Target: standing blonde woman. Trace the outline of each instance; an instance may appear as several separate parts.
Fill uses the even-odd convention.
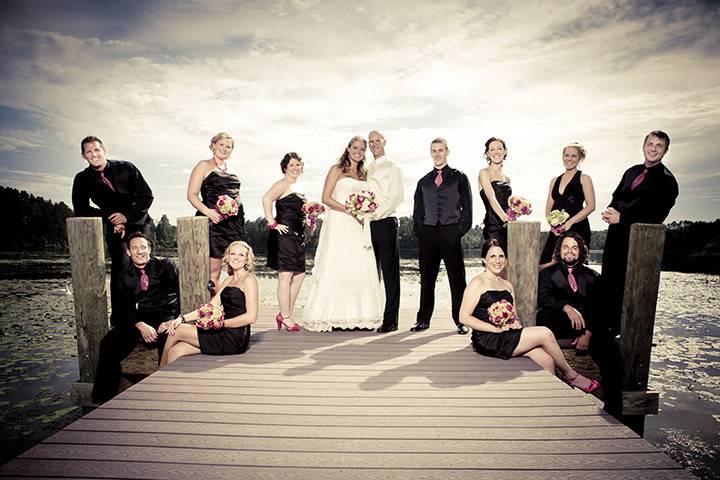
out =
[[[209,285],[212,294],[219,281],[223,254],[230,243],[237,240],[247,240],[245,233],[245,223],[243,206],[240,200],[240,189],[241,183],[237,175],[233,172],[228,163],[234,147],[234,141],[228,133],[220,132],[211,139],[209,147],[212,153],[212,159],[199,161],[193,169],[189,180],[187,192],[187,199],[197,210],[196,215],[202,215],[207,216],[210,222],[210,280],[213,285]],[[230,197],[238,203],[238,210],[235,215],[223,216],[216,209],[218,198],[224,195]]]
[[[512,194],[512,189],[510,185],[510,179],[503,173],[502,168],[507,156],[507,149],[505,141],[497,137],[492,137],[486,140],[484,157],[489,165],[480,170],[478,178],[481,199],[485,207],[486,212],[483,223],[483,237],[485,241],[491,238],[498,239],[504,251],[507,247],[507,225],[508,217],[506,213],[508,206],[508,200]]]
[[[298,191],[298,179],[303,172],[302,158],[296,152],[289,152],[282,158],[280,165],[284,177],[273,184],[262,198],[263,207],[270,231],[268,239],[267,266],[278,271],[278,281],[277,294],[280,311],[276,317],[278,331],[284,326],[289,331],[300,331],[298,323],[285,323],[293,317],[294,306],[303,282],[306,268],[305,257],[305,215],[302,209],[306,200],[304,193]],[[272,203],[276,206],[276,217],[272,216]]]
[[[572,231],[577,233],[585,240],[586,246],[590,247],[591,232],[588,217],[595,209],[595,196],[593,184],[590,177],[578,170],[579,163],[583,161],[586,155],[584,147],[576,143],[563,147],[563,163],[566,171],[561,175],[552,179],[549,188],[545,211],[546,218],[554,210],[565,210],[570,216],[564,225],[566,231]],[[541,268],[547,266],[552,262],[555,245],[560,234],[556,234],[550,231],[540,259]]]
[[[212,298],[211,303],[223,306],[225,318],[223,327],[216,330],[207,330],[199,329],[190,322],[200,319],[199,313],[195,311],[181,315],[175,319],[162,323],[157,330],[161,333],[167,331],[168,335],[160,364],[161,368],[184,356],[199,354],[219,355],[242,354],[248,349],[251,332],[250,325],[256,322],[258,310],[258,282],[253,274],[254,266],[254,256],[251,248],[245,241],[235,241],[228,246],[222,261],[229,276],[221,284],[216,295]]]

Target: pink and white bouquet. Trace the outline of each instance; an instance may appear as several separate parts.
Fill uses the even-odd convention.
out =
[[[508,199],[508,203],[509,207],[506,211],[509,221],[516,221],[519,216],[525,215],[529,215],[532,211],[531,205],[529,201],[521,197],[513,195]]]
[[[324,214],[326,210],[324,205],[319,202],[315,202],[307,201],[302,205],[302,210],[306,217],[305,222],[311,233],[316,229],[317,219],[320,215]]]
[[[236,200],[231,197],[227,195],[222,195],[218,197],[215,209],[221,216],[223,220],[231,216],[236,216],[239,210],[239,206]]]
[[[552,210],[547,217],[551,232],[557,235],[559,235],[565,232],[564,223],[569,219],[570,215],[564,210]]]
[[[494,325],[500,328],[513,323],[516,321],[517,317],[514,310],[514,306],[505,299],[493,303],[487,310],[490,322]]]
[[[345,209],[349,214],[358,219],[363,219],[365,214],[374,212],[378,207],[375,193],[371,191],[364,191],[364,190],[359,193],[351,193],[345,203]]]
[[[197,328],[208,330],[213,329],[219,329],[223,327],[224,323],[224,310],[222,305],[216,305],[212,303],[206,303],[200,305],[197,310],[200,317],[195,323]]]

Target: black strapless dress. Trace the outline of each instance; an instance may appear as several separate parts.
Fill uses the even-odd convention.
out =
[[[506,360],[512,357],[512,353],[516,348],[520,340],[522,329],[514,329],[498,333],[484,332],[473,330],[471,338],[473,347],[476,352],[485,356],[494,357]],[[513,298],[509,291],[505,290],[488,290],[482,294],[472,316],[482,321],[490,323],[487,309],[494,303],[503,299],[513,303]]]
[[[480,190],[480,196],[485,208],[485,216],[483,222],[483,235],[484,241],[493,238],[498,240],[507,255],[507,228],[503,221],[495,212],[492,208],[484,191]],[[508,199],[512,194],[512,190],[510,184],[506,182],[492,181],[491,185],[494,191],[496,199],[504,212],[508,209]]]
[[[267,252],[267,267],[282,272],[306,272],[305,253],[305,239],[304,235],[305,221],[305,215],[302,210],[304,199],[296,193],[292,193],[276,201],[276,208],[277,214],[275,222],[289,226],[289,231],[282,235],[276,230],[271,230],[268,237]]]
[[[239,240],[248,241],[245,232],[244,206],[240,202],[239,192],[241,183],[236,175],[231,173],[224,174],[213,170],[202,182],[200,193],[203,202],[209,209],[214,209],[220,196],[227,195],[237,201],[239,205],[238,215],[228,217],[214,225],[211,221],[209,225],[210,245],[210,258],[222,258],[228,245],[234,241]],[[198,211],[195,215],[202,216],[203,214]]]
[[[218,330],[208,330],[198,329],[198,337],[201,353],[212,355],[241,354],[247,351],[251,334],[250,325],[233,328],[222,328]],[[231,318],[245,313],[246,309],[245,296],[243,291],[236,287],[229,286],[223,289],[220,296],[226,318]]]
[[[556,179],[551,194],[553,201],[553,205],[551,210],[565,210],[572,217],[584,208],[585,200],[584,193],[581,182],[581,176],[582,172],[578,170],[571,180],[566,186],[562,194],[559,191],[561,176]],[[558,237],[549,231],[545,245],[541,254],[540,263],[543,264],[551,261],[554,250]],[[590,247],[591,231],[589,221],[587,218],[571,226],[570,230],[575,232],[582,236],[585,241],[588,248]]]

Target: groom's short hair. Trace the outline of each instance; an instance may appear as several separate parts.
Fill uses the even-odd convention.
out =
[[[447,142],[444,138],[440,137],[438,137],[433,140],[432,141],[430,146],[432,149],[432,145],[435,144],[442,144],[445,146],[446,152],[449,152],[449,147]]]

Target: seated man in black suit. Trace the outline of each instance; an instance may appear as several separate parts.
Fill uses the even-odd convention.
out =
[[[159,335],[157,329],[162,322],[176,318],[179,314],[179,283],[177,266],[170,259],[150,257],[151,250],[148,238],[142,232],[135,232],[127,238],[127,251],[132,263],[119,275],[118,298],[116,304],[120,311],[116,312],[118,321],[108,332],[101,342],[98,363],[92,395],[93,402],[100,404],[114,397],[117,393],[122,372],[121,363],[133,350],[139,341],[158,347],[158,362],[163,351],[166,335]]]
[[[572,339],[577,351],[588,351],[597,309],[596,299],[599,286],[599,274],[586,266],[588,250],[582,237],[574,232],[567,232],[559,237],[553,256],[556,263],[540,272],[539,281],[538,303],[540,308],[536,318],[537,325],[545,326],[551,329],[557,339]]]

